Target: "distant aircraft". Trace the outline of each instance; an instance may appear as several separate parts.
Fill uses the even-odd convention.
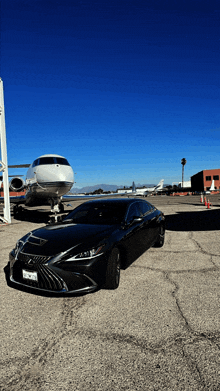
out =
[[[211,186],[209,190],[211,191],[215,191],[216,190],[215,187],[214,180],[212,180]]]
[[[163,179],[157,184],[159,185],[150,188],[136,189],[136,193],[137,197],[139,195],[146,196],[153,193],[156,193],[162,190],[163,189],[164,179]]]
[[[9,181],[9,186],[12,191],[17,192],[26,189],[26,194],[21,196],[14,196],[10,197],[10,203],[15,204],[14,209],[14,215],[22,211],[21,203],[27,206],[51,205],[51,212],[55,213],[64,211],[64,207],[63,202],[69,202],[82,199],[106,197],[112,196],[116,194],[86,196],[66,195],[70,190],[74,183],[74,174],[72,168],[66,158],[62,156],[54,154],[46,154],[48,155],[43,155],[36,159],[31,165],[27,164],[8,166],[10,168],[20,168],[29,167],[27,172],[25,182],[22,178],[22,176],[15,176]],[[4,202],[4,197],[0,197],[0,203]],[[133,182],[133,192],[135,192],[135,186]]]
[[[212,192],[216,192],[214,191],[218,192],[219,190],[215,188],[215,182],[213,178],[211,185],[212,186],[208,189],[210,190],[205,191],[204,194],[210,194]]]
[[[135,190],[135,194],[133,195],[140,196],[146,196],[150,194],[156,193],[162,190],[163,189],[164,179],[161,179],[157,186],[146,188],[136,188]],[[127,193],[133,193],[133,189],[129,189],[126,191],[126,190],[123,190],[124,191]],[[121,191],[118,192],[122,192],[122,191],[121,189]]]

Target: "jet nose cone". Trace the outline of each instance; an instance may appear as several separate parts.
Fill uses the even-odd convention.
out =
[[[62,173],[55,173],[53,177],[54,181],[63,182],[68,181],[69,178],[67,177],[70,177]]]
[[[54,175],[54,180],[62,182],[74,182],[74,176],[73,171],[71,167],[61,166],[62,165],[58,165],[54,168],[56,168],[53,173]]]
[[[36,173],[37,181],[40,182],[70,182],[74,183],[74,176],[72,168],[70,166],[58,165],[50,165],[46,166],[45,164],[45,166],[41,166],[37,167]]]

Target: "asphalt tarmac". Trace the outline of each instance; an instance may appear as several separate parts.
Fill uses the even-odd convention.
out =
[[[100,290],[94,293],[75,297],[52,297],[34,294],[15,289],[7,285],[4,268],[7,264],[9,252],[21,236],[31,230],[44,225],[49,216],[46,208],[26,211],[23,216],[23,221],[12,219],[12,224],[7,226],[0,225],[0,241],[1,245],[0,262],[1,329],[0,334],[1,346],[0,357],[0,391],[76,391],[145,390],[150,391],[173,390],[181,391],[220,390],[220,243],[219,239],[220,217],[220,195],[209,196],[213,205],[210,210],[200,203],[200,196],[171,197],[163,196],[147,197],[148,200],[165,213],[167,225],[165,243],[162,248],[151,248],[126,269],[121,272],[120,286],[116,291]]]

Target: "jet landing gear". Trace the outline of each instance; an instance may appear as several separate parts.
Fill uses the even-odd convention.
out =
[[[51,203],[51,212],[54,213],[63,213],[64,211],[64,205],[61,203]]]
[[[64,211],[64,206],[61,202],[59,205],[59,213],[63,213]]]
[[[58,213],[63,213],[64,211],[64,205],[60,202],[57,200],[52,199],[51,201],[50,199],[51,211],[51,212],[55,214],[51,217],[50,222],[51,223],[55,222],[55,223],[61,220],[62,218],[61,216],[57,216]]]

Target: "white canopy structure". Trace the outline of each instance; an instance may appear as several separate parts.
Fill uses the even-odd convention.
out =
[[[4,219],[1,215],[0,217],[0,221],[1,220],[5,223],[11,223],[10,205],[9,190],[8,172],[7,155],[6,139],[5,120],[4,105],[3,84],[3,83],[0,77],[0,132],[1,150],[0,171],[1,172],[2,172],[3,177],[4,199],[4,209],[3,207],[4,215]]]

